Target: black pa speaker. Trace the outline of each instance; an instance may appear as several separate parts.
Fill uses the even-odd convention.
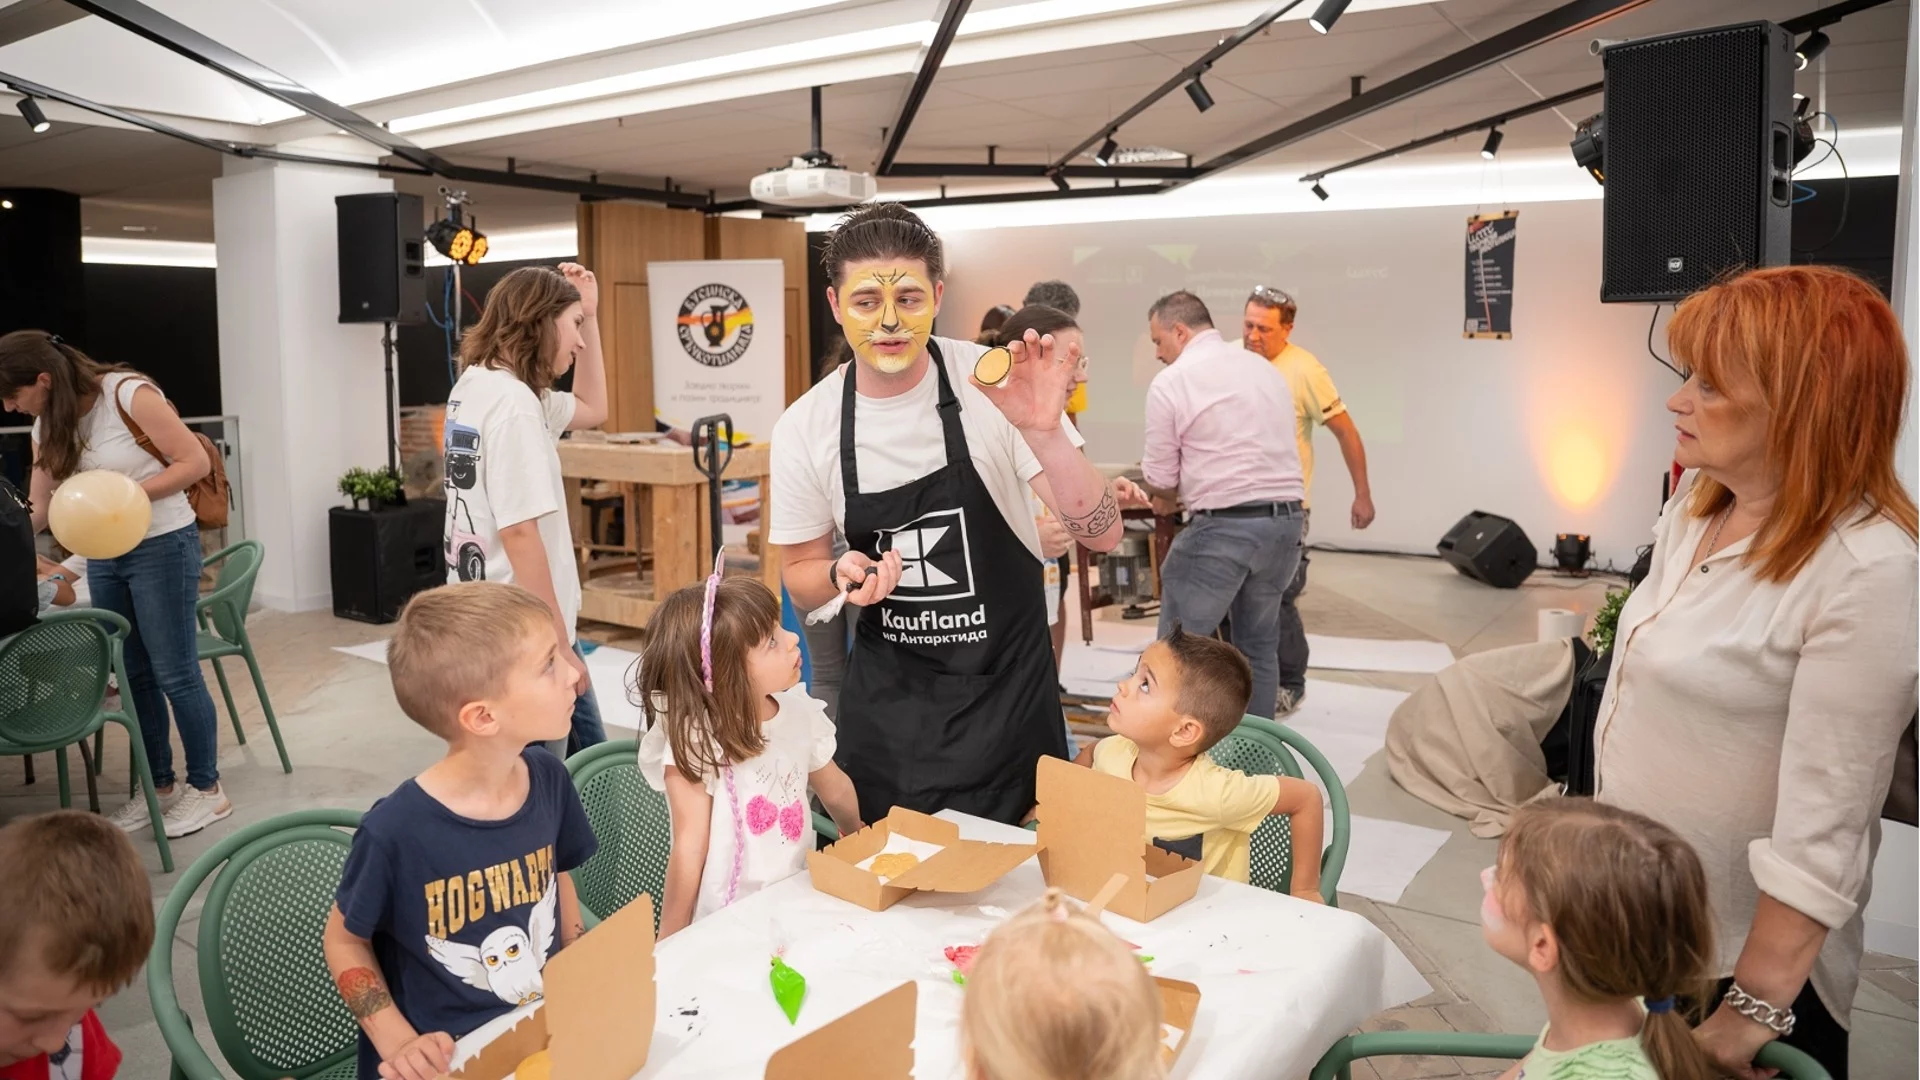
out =
[[[1628,41],[1605,48],[1602,302],[1673,302],[1739,269],[1789,263],[1794,153],[1793,79],[1795,66],[1792,35],[1772,22],[1755,22]]]
[[[340,323],[388,322],[415,323],[423,321],[425,299],[423,202],[418,195],[392,192],[336,196]]]
[[[1516,588],[1536,569],[1537,556],[1532,544],[1518,525],[1510,519],[1476,510],[1461,519],[1437,544],[1438,553],[1461,574],[1495,587]]]
[[[333,605],[335,616],[373,623],[393,622],[413,594],[445,583],[448,574],[443,542],[445,501],[419,498],[397,507],[373,511],[334,507],[329,514],[330,561]]]

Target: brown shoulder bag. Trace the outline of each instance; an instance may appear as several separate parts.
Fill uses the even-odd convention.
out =
[[[203,529],[223,528],[228,524],[230,508],[230,486],[221,452],[205,434],[192,432],[210,462],[209,472],[186,488],[184,492],[195,514],[197,525]],[[141,449],[165,466],[172,463],[153,443],[120,402],[117,392],[114,396],[116,408],[123,422]],[[162,393],[163,398],[178,414],[178,409]],[[158,392],[158,386],[146,382]]]

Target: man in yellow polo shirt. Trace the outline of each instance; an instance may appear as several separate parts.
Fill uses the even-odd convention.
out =
[[[1289,380],[1295,404],[1299,455],[1308,492],[1300,560],[1295,576],[1283,596],[1280,620],[1279,687],[1274,716],[1279,717],[1295,711],[1304,695],[1309,656],[1308,644],[1296,601],[1306,586],[1308,559],[1305,531],[1311,524],[1311,490],[1314,462],[1312,439],[1315,427],[1324,426],[1335,436],[1356,492],[1349,519],[1353,529],[1366,529],[1375,517],[1362,439],[1326,368],[1312,353],[1289,341],[1298,307],[1291,295],[1262,285],[1254,289],[1246,302],[1243,319],[1243,347],[1268,359]]]

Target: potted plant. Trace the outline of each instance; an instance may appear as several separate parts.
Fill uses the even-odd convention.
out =
[[[404,506],[403,473],[391,467],[384,467],[374,470],[355,467],[344,473],[338,482],[338,490],[352,501],[354,509],[360,509],[364,501],[369,511],[378,511],[390,506]]]

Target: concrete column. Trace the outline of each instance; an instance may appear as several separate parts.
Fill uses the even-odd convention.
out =
[[[240,416],[242,488],[247,532],[267,548],[254,595],[268,608],[289,611],[324,609],[331,603],[327,510],[341,504],[336,479],[351,466],[375,467],[386,463],[384,364],[378,324],[339,324],[335,195],[393,190],[392,182],[370,171],[228,158],[224,175],[213,182],[223,411]]]

